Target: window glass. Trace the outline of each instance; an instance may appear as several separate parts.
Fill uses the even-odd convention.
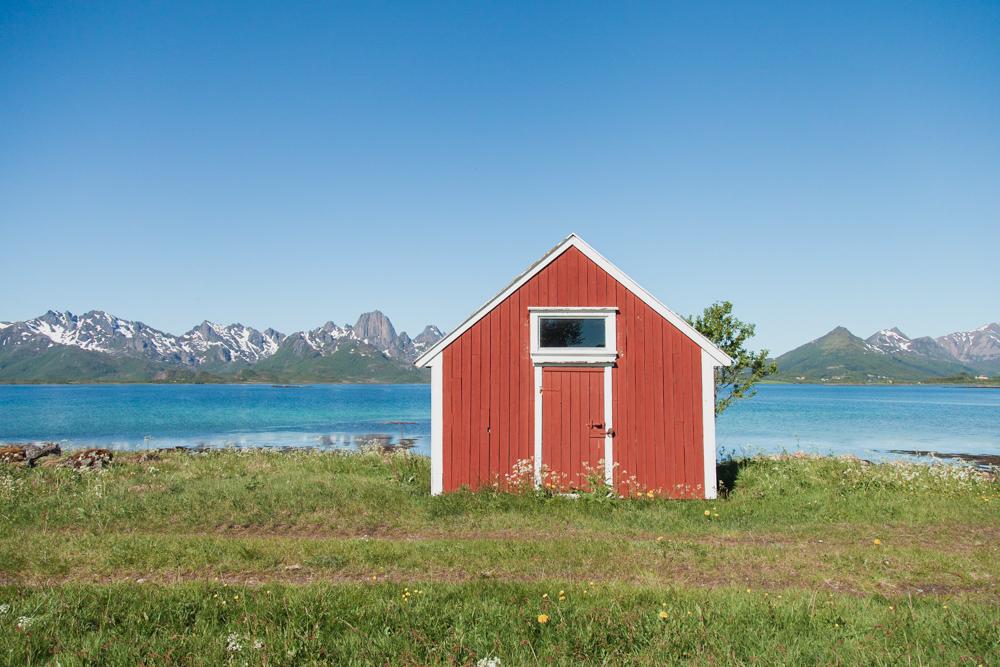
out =
[[[563,348],[570,347],[605,348],[605,318],[550,318],[540,317],[539,322],[539,344],[541,348]]]

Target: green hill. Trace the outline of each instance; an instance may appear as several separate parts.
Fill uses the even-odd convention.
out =
[[[254,382],[362,382],[385,383],[416,383],[429,382],[429,371],[414,368],[409,362],[387,358],[370,345],[354,341],[346,341],[333,352],[324,356],[316,352],[306,355],[301,355],[288,348],[279,349],[275,354],[251,367],[238,370],[233,376],[237,381]]]
[[[150,379],[161,369],[148,362],[132,358],[117,358],[107,354],[85,350],[70,346],[50,344],[32,345],[0,348],[0,382],[17,383],[111,382],[134,382]]]
[[[4,348],[0,346],[0,383],[22,384],[49,383],[127,383],[146,382],[169,383],[214,383],[237,382],[283,383],[429,383],[429,371],[414,368],[408,361],[387,358],[369,345],[351,340],[325,357],[317,353],[305,357],[284,349],[255,365],[235,364],[228,368],[218,363],[195,369],[83,349],[76,347],[42,342]]]

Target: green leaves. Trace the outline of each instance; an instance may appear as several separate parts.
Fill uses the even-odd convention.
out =
[[[777,372],[777,365],[768,359],[769,350],[763,349],[755,352],[747,348],[747,343],[755,335],[755,325],[742,321],[734,315],[732,303],[728,301],[721,301],[706,307],[701,315],[688,318],[689,323],[713,342],[733,359],[732,366],[716,368],[716,415],[720,414],[736,400],[751,397],[756,393],[754,386],[762,379]]]

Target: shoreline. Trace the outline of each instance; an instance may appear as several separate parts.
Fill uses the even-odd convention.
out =
[[[291,444],[262,445],[229,443],[224,445],[213,445],[202,442],[159,446],[119,448],[110,443],[84,443],[74,445],[65,440],[0,441],[0,448],[18,448],[30,446],[59,445],[66,454],[94,449],[105,450],[121,455],[159,454],[173,452],[196,454],[219,452],[256,452],[280,454],[313,453],[355,454],[376,451],[383,453],[405,452],[409,455],[429,458],[430,454],[415,447],[416,443],[422,436],[407,437],[399,440],[394,433],[374,432],[352,436],[349,443]],[[738,455],[731,453],[716,462],[721,466],[737,460],[800,458],[823,460],[856,460],[871,465],[887,464],[896,461],[928,465],[938,462],[968,465],[983,471],[1000,470],[1000,454],[940,451],[925,449],[886,449],[877,451],[898,456],[897,458],[869,459],[850,453],[820,453],[803,450],[763,451]]]

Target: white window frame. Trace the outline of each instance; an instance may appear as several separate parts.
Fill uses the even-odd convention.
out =
[[[617,358],[616,318],[618,311],[617,307],[529,307],[530,323],[531,355],[534,364],[612,364]],[[605,321],[605,347],[599,348],[590,347],[542,348],[540,344],[540,329],[539,322],[540,318],[567,319],[599,319]]]

